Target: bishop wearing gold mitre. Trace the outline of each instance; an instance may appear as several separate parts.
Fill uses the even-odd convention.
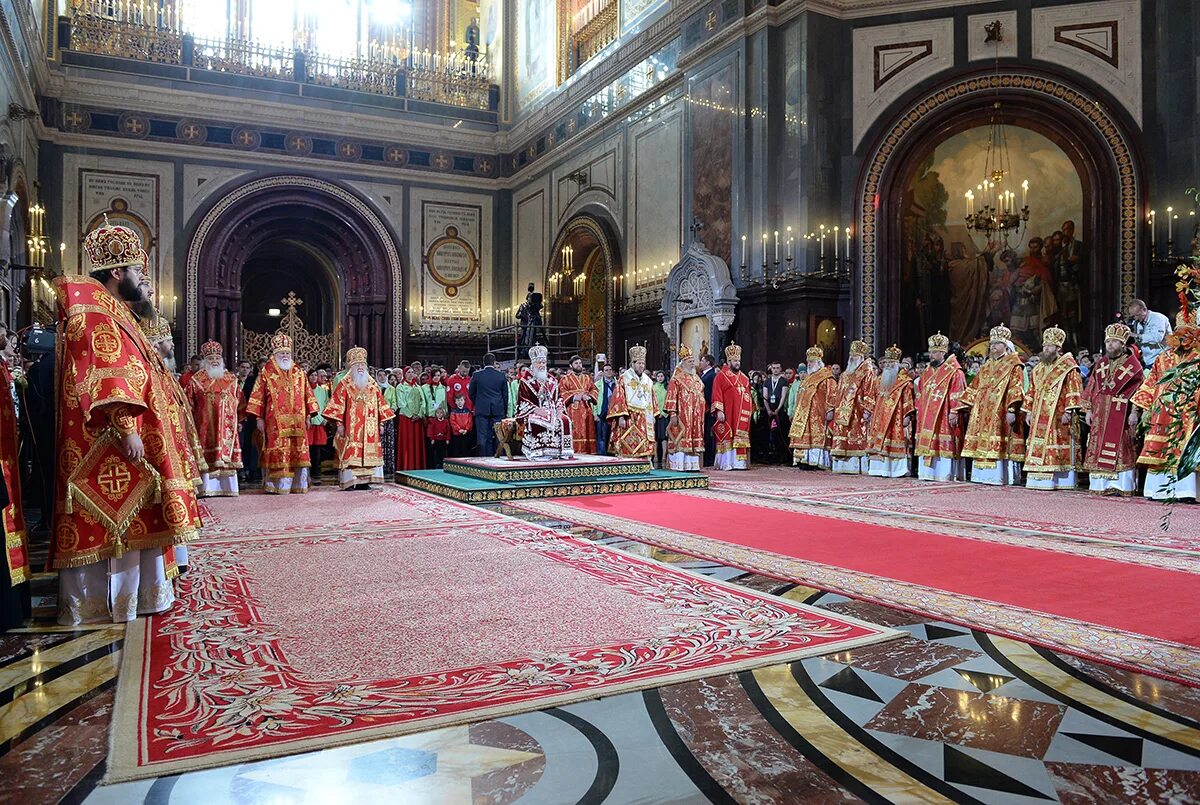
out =
[[[900,363],[902,353],[898,345],[885,349],[881,364],[881,375],[878,382],[878,396],[872,411],[868,440],[868,474],[877,477],[905,477],[909,475],[910,437],[915,411],[913,380]]]
[[[678,362],[668,383],[664,409],[669,418],[667,430],[668,439],[667,456],[668,469],[678,471],[699,471],[704,450],[705,401],[703,384],[696,371],[695,357],[688,345],[680,345],[678,352]]]
[[[800,384],[796,396],[789,433],[789,444],[793,452],[793,465],[824,469],[830,469],[828,423],[832,419],[837,388],[837,380],[833,377],[831,369],[823,364],[824,350],[818,346],[812,346],[806,351],[807,370],[802,379],[798,378],[795,382]]]
[[[1070,489],[1076,487],[1076,469],[1083,457],[1079,442],[1076,415],[1081,412],[1083,384],[1079,367],[1073,355],[1061,351],[1067,335],[1060,327],[1052,326],[1044,331],[1042,359],[1033,370],[1028,388],[1025,392],[1023,406],[1026,422],[1029,428],[1024,464],[1027,488],[1044,489]]]
[[[742,350],[739,345],[731,344],[725,348],[726,362],[714,379],[713,384],[711,409],[717,419],[712,428],[715,445],[714,467],[719,470],[746,470],[749,464],[750,427],[753,410],[749,379],[740,371]]]
[[[370,482],[384,482],[382,443],[381,436],[383,423],[395,417],[369,370],[367,349],[356,347],[347,351],[346,360],[349,371],[345,380],[336,386],[323,413],[324,418],[338,425],[334,443],[336,452],[340,483],[343,490],[367,489]]]
[[[939,332],[928,338],[929,366],[921,376],[917,391],[917,423],[915,453],[918,459],[918,479],[935,481],[966,480],[965,467],[961,457],[963,434],[962,420],[957,410],[960,396],[966,387],[966,378],[957,357],[949,353],[950,339]]]
[[[283,334],[278,334],[271,339],[272,357],[261,370],[246,408],[248,414],[258,418],[258,430],[264,434],[264,448],[260,457],[264,491],[273,494],[306,493],[309,486],[310,456],[307,438],[308,418],[318,413],[318,404],[303,369],[294,363],[291,338]]]
[[[57,396],[59,461],[49,566],[59,570],[59,622],[68,625],[103,621],[122,622],[170,608],[175,598],[166,572],[174,557],[170,547],[196,538],[201,523],[185,454],[188,446],[166,373],[157,370],[158,358],[128,306],[144,301],[141,280],[147,257],[138,237],[131,229],[107,224],[86,236],[83,246],[92,267],[91,277],[61,276],[53,280],[59,315]]]
[[[655,455],[655,438],[654,421],[655,401],[653,381],[646,371],[646,347],[635,344],[629,351],[630,366],[620,375],[610,400],[607,417],[612,424],[611,441],[615,455],[628,458],[647,458]]]
[[[1177,316],[1175,330],[1166,337],[1167,348],[1156,356],[1152,367],[1131,401],[1138,411],[1131,412],[1129,425],[1136,425],[1142,411],[1148,419],[1148,428],[1138,463],[1147,468],[1144,497],[1155,499],[1200,499],[1200,473],[1192,466],[1179,466],[1186,446],[1198,438],[1197,429],[1200,425],[1200,396],[1195,391],[1200,364],[1200,267],[1181,266],[1178,270],[1177,288],[1183,305]]]
[[[1105,329],[1104,354],[1094,366],[1086,384],[1083,399],[1083,407],[1090,432],[1083,468],[1089,475],[1089,490],[1095,494],[1131,496],[1137,489],[1137,452],[1134,442],[1136,419],[1133,427],[1128,426],[1128,419],[1133,408],[1131,399],[1144,380],[1144,370],[1139,358],[1127,347],[1133,332],[1124,323],[1113,323]]]
[[[238,413],[243,403],[244,395],[238,378],[226,369],[221,345],[215,341],[208,341],[201,346],[201,370],[192,375],[185,390],[188,398],[207,470],[202,473],[202,495],[236,497],[239,493],[237,473],[242,466]]]
[[[847,367],[839,379],[830,428],[831,433],[830,450],[833,472],[845,474],[865,474],[868,469],[867,454],[869,423],[878,392],[878,379],[871,364],[865,359],[869,353],[867,344],[859,339],[851,343]]]
[[[993,485],[1011,485],[1019,482],[1020,462],[1024,459],[1025,447],[1024,439],[1017,425],[1017,413],[1024,402],[1024,369],[1011,338],[1011,330],[1002,324],[991,329],[988,357],[971,383],[961,394],[958,404],[959,410],[969,409],[970,414],[961,457],[973,459],[970,481]]]

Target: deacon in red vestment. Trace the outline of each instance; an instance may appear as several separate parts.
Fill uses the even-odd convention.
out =
[[[571,432],[571,421],[566,415],[556,379],[547,371],[548,349],[544,346],[536,345],[529,350],[530,368],[522,374],[518,381],[516,419],[521,427],[523,456],[531,460],[548,460],[569,459],[573,457],[573,440]]]
[[[1076,470],[1083,458],[1078,436],[1077,414],[1081,411],[1083,386],[1081,373],[1073,354],[1061,352],[1066,336],[1065,331],[1055,326],[1044,330],[1042,358],[1031,374],[1030,383],[1024,394],[1023,409],[1029,429],[1024,466],[1028,489],[1073,489],[1076,485]]]
[[[368,357],[366,349],[355,347],[347,352],[346,361],[349,371],[346,380],[336,387],[325,409],[323,416],[338,426],[334,442],[342,490],[367,489],[372,481],[383,482],[382,424],[396,416],[388,405],[378,384],[371,375],[367,361]]]
[[[235,375],[226,370],[221,346],[218,342],[210,341],[201,346],[201,370],[192,376],[186,391],[207,468],[201,475],[203,484],[200,490],[204,496],[236,497],[239,493],[237,473],[242,468],[238,412],[241,407],[243,395],[240,383]]]
[[[161,358],[144,335],[128,304],[146,302],[140,285],[147,255],[133,230],[106,224],[88,235],[83,245],[92,266],[91,277],[61,276],[54,279],[59,318],[57,333],[57,488],[50,549],[50,566],[59,570],[59,622],[66,625],[105,621],[121,622],[168,609],[175,600],[166,569],[171,546],[194,540],[201,524],[186,454],[190,447],[181,426],[182,414]]]
[[[905,477],[909,475],[909,460],[912,450],[910,437],[916,412],[912,379],[899,362],[903,353],[897,345],[885,349],[881,364],[881,375],[878,382],[878,396],[871,413],[870,428],[868,436],[868,474],[877,477]]]
[[[789,445],[793,452],[793,464],[820,469],[830,469],[828,422],[833,418],[833,408],[837,392],[837,382],[834,378],[831,369],[823,364],[824,350],[818,346],[811,346],[806,352],[807,370],[803,378],[797,380],[801,385],[795,396],[795,404],[791,414],[791,423],[789,431]]]
[[[7,574],[0,575],[0,631],[20,627],[31,613],[29,585],[30,570],[28,556],[28,542],[22,504],[18,432],[13,393],[13,380],[5,360],[0,357],[0,477],[0,496]],[[0,327],[0,353],[8,347],[7,339],[16,337]]]
[[[878,395],[878,379],[870,362],[866,360],[869,351],[866,343],[860,340],[852,341],[847,367],[839,379],[837,395],[834,402],[834,414],[831,424],[830,452],[833,472],[845,474],[864,474],[868,469],[867,453],[869,421]]]
[[[959,398],[966,387],[966,378],[956,356],[948,353],[950,345],[949,338],[939,332],[928,338],[930,365],[921,376],[916,400],[917,414],[917,429],[915,454],[918,458],[918,479],[939,481],[965,480],[965,466],[960,456],[963,439],[962,421],[957,410]]]
[[[649,458],[655,455],[655,398],[653,381],[645,370],[646,348],[640,345],[629,348],[630,365],[619,377],[610,400],[607,415],[612,427],[610,439],[614,455],[626,458]]]
[[[311,462],[307,439],[307,421],[318,412],[317,402],[303,369],[294,363],[291,338],[280,333],[271,339],[272,356],[259,375],[247,406],[247,413],[258,418],[258,430],[264,434],[265,444],[260,460],[264,478],[263,483],[264,492],[272,494],[304,493],[308,491]]]
[[[716,451],[714,466],[720,470],[746,470],[749,464],[750,426],[753,409],[749,379],[740,370],[742,349],[739,345],[731,344],[725,348],[726,363],[715,377],[713,384],[711,409],[716,419],[713,429]]]
[[[1089,475],[1089,489],[1092,493],[1108,495],[1132,495],[1137,489],[1137,455],[1133,430],[1126,423],[1131,410],[1131,399],[1143,381],[1144,370],[1136,355],[1132,354],[1127,345],[1132,334],[1129,327],[1121,323],[1114,323],[1105,329],[1105,353],[1092,369],[1085,389],[1082,403],[1090,433],[1083,468]]]
[[[559,378],[559,389],[566,407],[566,413],[571,422],[574,452],[578,454],[595,454],[597,450],[594,404],[599,395],[592,375],[584,371],[582,358],[576,355],[569,360],[570,371]]]
[[[699,471],[704,450],[704,436],[705,404],[703,383],[697,374],[695,358],[687,345],[680,345],[678,353],[679,360],[668,384],[664,408],[669,417],[668,428],[667,456],[668,468],[677,471]]]

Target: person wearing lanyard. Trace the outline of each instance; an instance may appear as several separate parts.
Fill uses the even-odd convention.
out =
[[[1173,331],[1170,322],[1165,314],[1149,310],[1145,302],[1135,298],[1128,306],[1127,311],[1133,333],[1140,349],[1144,366],[1148,368],[1152,366],[1156,358],[1164,349],[1166,336]]]

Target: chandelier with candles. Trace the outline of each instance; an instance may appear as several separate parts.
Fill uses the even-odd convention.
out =
[[[1028,193],[1030,185],[1026,179],[1019,186],[1020,202],[1018,207],[1015,180],[1012,175],[1005,125],[1001,116],[999,58],[999,47],[1003,39],[1001,22],[996,21],[985,27],[988,43],[995,42],[996,52],[996,98],[993,103],[989,129],[989,139],[984,158],[983,181],[975,187],[965,192],[966,215],[965,221],[968,231],[983,235],[989,242],[998,234],[1006,243],[1010,234],[1020,229],[1029,220]]]

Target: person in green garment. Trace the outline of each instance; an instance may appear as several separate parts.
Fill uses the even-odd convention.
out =
[[[510,369],[508,373],[508,385],[507,418],[515,418],[517,407],[518,381],[522,370],[528,365],[523,361],[518,361],[513,369]]]
[[[667,390],[665,371],[659,370],[654,373],[654,383],[653,388],[655,404],[654,412],[655,420],[655,457],[657,465],[660,469],[666,469],[667,438],[668,440],[667,428],[669,421],[669,416],[665,409]]]
[[[447,388],[445,382],[445,371],[440,367],[432,365],[429,369],[429,376],[428,381],[420,385],[423,396],[425,411],[430,415],[440,407],[448,409],[447,400]]]
[[[807,366],[804,362],[798,365],[796,375],[789,386],[786,413],[790,422],[793,418],[797,399],[800,389],[803,384],[807,370]]]
[[[396,404],[393,409],[397,414],[397,438],[396,469],[400,471],[425,469],[426,465],[426,443],[424,421],[426,411],[423,394],[418,383],[419,374],[415,364],[406,369],[404,379],[396,388]]]

